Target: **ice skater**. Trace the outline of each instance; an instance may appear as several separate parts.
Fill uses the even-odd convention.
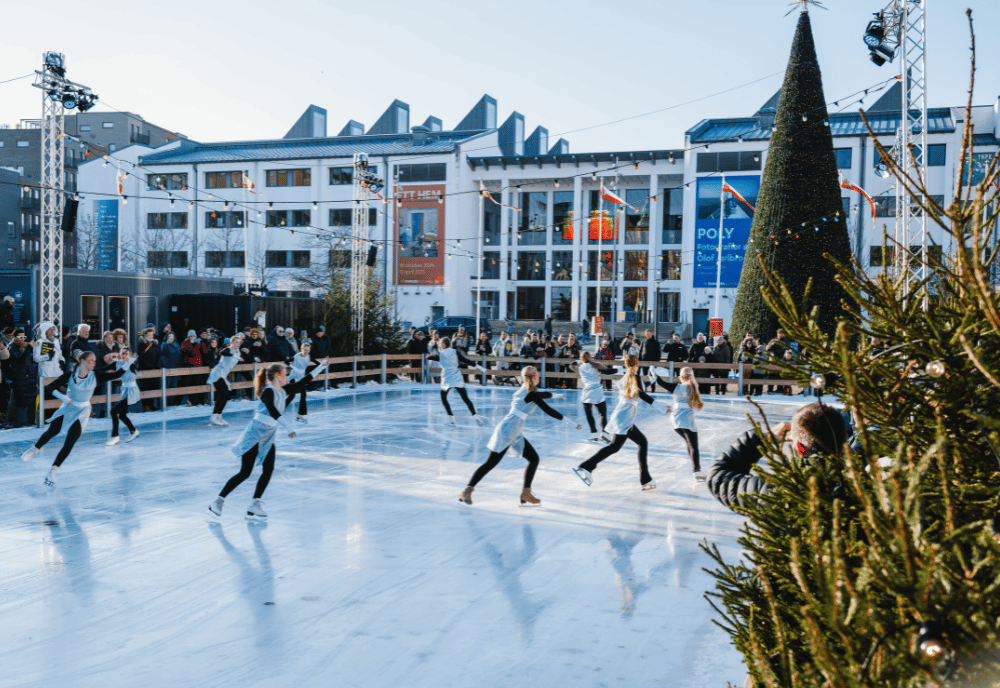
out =
[[[450,425],[455,425],[456,422],[447,398],[448,393],[453,387],[465,403],[478,426],[483,426],[483,421],[477,414],[475,408],[466,391],[464,377],[459,367],[461,363],[485,372],[483,368],[469,359],[458,349],[451,346],[451,338],[445,337],[440,340],[440,353],[428,355],[426,360],[438,362],[442,366],[441,377],[441,400],[448,416]]]
[[[573,365],[580,376],[582,383],[581,400],[583,404],[590,430],[590,441],[597,441],[601,439],[607,423],[607,409],[601,377],[602,372],[606,370],[605,366],[593,360],[590,352],[585,351],[581,353],[580,360]],[[600,431],[599,433],[593,416],[593,410],[596,406],[600,419]]]
[[[539,463],[539,457],[535,449],[522,433],[526,419],[537,407],[553,418],[574,425],[559,412],[547,405],[544,400],[555,396],[550,392],[538,392],[539,372],[534,366],[527,366],[522,371],[522,385],[514,394],[509,412],[495,429],[487,446],[490,452],[486,461],[478,467],[468,484],[459,497],[459,501],[472,505],[471,495],[476,485],[497,465],[510,448],[515,455],[521,454],[527,461],[520,499],[521,506],[539,506],[542,502],[531,493],[531,484]],[[576,424],[575,428],[581,431],[582,425]]]
[[[77,363],[45,388],[46,393],[64,402],[52,417],[48,428],[35,444],[23,453],[22,460],[28,460],[40,451],[44,445],[59,434],[64,426],[68,427],[65,441],[44,481],[47,486],[54,486],[59,469],[71,452],[89,420],[91,412],[91,398],[98,385],[117,379],[125,373],[124,369],[111,370],[118,359],[119,353],[107,355],[108,367],[95,371],[96,355],[90,351],[85,351],[79,355]],[[66,395],[59,391],[62,386],[68,387]]]
[[[303,378],[311,361],[311,344],[308,340],[304,340],[301,344],[299,353],[292,358],[291,369],[288,375],[288,380],[289,384],[297,381]],[[306,388],[302,388],[298,393],[299,397],[298,411],[295,416],[295,420],[304,424],[308,422],[306,418],[307,410]],[[288,395],[286,403],[290,407],[297,393],[293,392]]]
[[[209,421],[209,425],[226,426],[229,425],[221,416],[231,395],[228,376],[234,367],[240,363],[241,359],[240,350],[243,339],[241,334],[237,333],[227,342],[227,346],[221,352],[218,363],[214,366],[207,380],[207,384],[212,385],[215,391],[215,398],[213,412]]]
[[[649,473],[647,463],[648,441],[635,424],[639,400],[653,405],[656,401],[640,389],[638,377],[638,357],[630,354],[625,357],[625,372],[620,384],[619,403],[611,415],[606,430],[613,438],[611,445],[600,449],[596,454],[573,470],[588,487],[593,484],[592,473],[600,462],[619,451],[628,438],[639,446],[638,457],[640,472],[640,483],[643,490],[650,490],[656,487]]]
[[[119,422],[124,423],[131,433],[124,441],[131,442],[139,436],[139,432],[127,416],[129,406],[139,402],[141,397],[136,377],[138,357],[133,357],[130,348],[124,346],[119,352],[119,359],[117,363],[117,368],[124,371],[119,381],[121,381],[120,400],[111,408],[112,430],[112,437],[106,442],[106,446],[114,446],[119,444]]]
[[[704,406],[692,368],[684,367],[680,372],[680,382],[673,391],[672,422],[676,432],[685,440],[691,461],[694,477],[697,482],[705,481],[706,475],[701,471],[698,443],[698,433],[695,420],[695,412],[703,410]]]
[[[262,497],[273,472],[276,452],[274,443],[278,425],[294,440],[297,434],[285,425],[283,417],[288,392],[293,394],[308,385],[313,380],[313,374],[319,374],[326,369],[328,362],[325,358],[318,366],[294,383],[288,383],[288,370],[284,363],[272,363],[259,370],[254,381],[258,402],[254,416],[232,449],[234,454],[241,457],[241,470],[229,479],[217,497],[207,508],[217,517],[221,516],[225,498],[238,486],[251,475],[255,463],[262,466],[262,473],[257,483],[252,502],[247,511],[247,516],[264,519],[267,515],[263,508]]]

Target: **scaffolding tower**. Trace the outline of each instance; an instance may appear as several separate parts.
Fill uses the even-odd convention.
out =
[[[362,355],[364,350],[365,297],[371,270],[369,264],[375,262],[369,259],[369,253],[376,249],[370,240],[369,204],[372,193],[377,193],[384,186],[381,179],[369,171],[368,156],[364,153],[354,154],[353,175],[352,249],[351,256],[351,303],[352,327],[356,335],[356,352]]]

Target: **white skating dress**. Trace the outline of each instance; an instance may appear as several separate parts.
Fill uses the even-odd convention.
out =
[[[672,423],[675,429],[686,429],[697,433],[694,409],[690,407],[691,393],[691,387],[687,384],[679,383],[673,393],[673,410],[671,416]]]
[[[583,388],[581,396],[582,403],[595,404],[603,402],[605,397],[601,379],[601,371],[588,363],[578,361],[579,374],[583,383]]]
[[[464,388],[465,384],[464,377],[459,367],[462,358],[457,350],[453,346],[443,350],[437,355],[438,361],[442,367],[441,374],[441,389],[446,391],[452,388]]]
[[[118,378],[123,374],[120,368],[116,372],[92,371],[84,378],[80,378],[75,370],[66,373],[46,388],[54,397],[64,401],[63,405],[59,408],[47,422],[52,423],[57,418],[64,418],[63,425],[63,430],[67,429],[76,421],[80,421],[81,431],[85,429],[91,414],[91,397],[99,384]],[[57,389],[65,384],[68,391],[64,394]],[[72,399],[72,404],[68,403]]]
[[[226,384],[227,388],[231,387],[227,377],[235,366],[239,364],[241,360],[240,356],[233,354],[231,350],[227,346],[226,353],[220,354],[220,360],[212,370],[207,380],[206,384],[213,385],[216,380],[222,380]]]
[[[120,378],[121,386],[121,393],[122,397],[127,398],[128,405],[137,404],[140,400],[140,391],[137,383],[136,370],[138,359],[126,367],[120,359],[117,363],[117,368],[124,371]]]
[[[606,432],[613,435],[626,435],[633,426],[638,412],[638,403],[644,402],[652,405],[655,401],[652,397],[641,391],[636,397],[630,399],[625,396],[624,386],[620,389],[618,404],[611,414],[606,427]]]
[[[517,457],[522,454],[524,447],[523,429],[525,422],[535,409],[541,407],[545,413],[558,420],[563,420],[562,414],[545,404],[544,399],[551,398],[553,393],[536,391],[532,393],[522,385],[514,394],[509,412],[495,429],[487,445],[489,451],[500,452],[509,447],[512,454]]]

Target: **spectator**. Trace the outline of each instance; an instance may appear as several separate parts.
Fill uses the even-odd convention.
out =
[[[784,423],[774,429],[774,437],[779,442],[791,441],[795,460],[802,466],[811,466],[813,456],[819,453],[835,456],[840,455],[847,440],[846,424],[837,410],[818,402],[814,402],[799,409],[789,423]],[[753,467],[762,456],[763,439],[753,430],[749,430],[710,468],[707,481],[710,492],[725,506],[746,506],[748,495],[766,494],[770,489],[765,479],[753,471]]]
[[[172,370],[181,368],[183,364],[183,358],[180,345],[176,342],[176,338],[173,332],[168,331],[161,346],[161,362],[164,369]],[[179,385],[179,375],[168,375],[165,379],[166,390],[176,389]],[[167,406],[176,405],[180,404],[180,398],[175,396],[167,396]]]
[[[165,322],[161,324],[160,335],[160,342],[166,342],[166,336],[172,332],[172,328],[170,322]]]
[[[10,354],[6,339],[1,333],[0,335],[0,424],[6,426],[6,413],[9,396],[9,377],[10,373],[7,361],[9,360]]]
[[[531,337],[524,335],[519,352],[519,358],[525,358],[536,359],[536,346],[537,336]]]
[[[688,349],[682,344],[680,334],[675,332],[672,336],[670,341],[663,346],[663,351],[666,355],[666,360],[676,362],[686,362],[688,357]]]
[[[411,355],[421,356],[428,353],[427,343],[424,339],[424,333],[414,328],[411,338],[407,343],[407,353]],[[416,382],[421,382],[421,374],[422,360],[411,360],[410,367],[415,369],[410,377]]]
[[[599,349],[594,358],[601,361],[606,361],[610,362],[615,360],[615,355],[612,346],[612,341],[609,334],[605,332],[605,337]],[[607,369],[604,374],[613,374],[615,371],[614,367],[607,364]],[[610,390],[612,387],[612,380],[604,380],[605,389]]]
[[[457,332],[453,338],[452,345],[456,350],[460,350],[463,354],[467,354],[470,346],[469,337],[464,327],[460,325]]]
[[[289,359],[287,341],[285,337],[285,328],[280,326],[276,326],[268,338],[268,361],[277,362],[283,362],[287,363]]]
[[[72,332],[71,328],[65,325],[63,325],[61,329],[61,348],[63,359],[63,368],[65,373],[70,353],[69,346],[70,339]]]
[[[203,358],[207,351],[207,344],[198,336],[194,330],[188,330],[186,339],[181,343],[182,362],[184,366],[192,368],[205,367]],[[196,373],[185,377],[182,383],[185,387],[201,386],[207,378],[207,373]],[[203,403],[204,393],[186,395],[186,402],[188,406],[199,405]]]
[[[482,331],[476,346],[475,353],[479,356],[493,356],[493,352],[494,350],[486,332]],[[491,362],[485,360],[484,366],[488,371],[492,367]],[[470,378],[474,378],[476,376],[470,376]]]
[[[285,362],[289,362],[298,353],[300,348],[298,340],[296,340],[294,331],[292,327],[287,327],[285,330],[285,340],[286,352],[288,352],[288,356]]]
[[[562,365],[562,372],[574,372],[573,364],[578,360],[581,352],[581,348],[577,341],[575,334],[571,333],[560,351],[560,356],[568,361]],[[573,389],[577,389],[577,378],[574,374],[573,378],[565,378],[568,388]]]
[[[221,357],[220,340],[219,336],[215,334],[211,334],[208,338],[205,352],[203,355],[203,366],[210,368],[214,368],[218,363]]]
[[[331,347],[330,339],[326,335],[324,326],[320,325],[317,329],[315,335],[312,340],[312,346],[311,353],[313,360],[321,361],[330,355]]]
[[[506,321],[507,325],[506,326],[506,333],[509,339],[513,338],[514,332],[515,321],[511,318],[507,318]]]
[[[712,362],[719,364],[733,364],[733,351],[727,334],[724,334],[716,338],[716,345],[713,353]],[[728,379],[729,371],[726,369],[718,369],[714,371],[714,377]],[[727,394],[727,383],[725,384],[716,384],[716,393],[722,395]]]
[[[544,322],[544,330],[547,337],[552,337],[553,333],[552,318],[551,314],[548,314]]]
[[[584,317],[581,322],[581,340],[583,344],[589,343],[590,339],[590,323],[586,317]]]
[[[34,349],[33,358],[38,367],[38,378],[56,378],[62,375],[64,363],[62,356],[62,351],[56,328],[51,322],[42,322],[38,328],[40,336],[38,340],[40,345]],[[55,409],[46,411],[46,418],[54,413]],[[46,399],[53,398],[48,393]]]
[[[267,346],[263,330],[253,327],[246,342],[250,351],[249,362],[254,363],[262,363],[267,361]]]
[[[69,356],[67,360],[67,365],[76,360],[79,352],[91,352],[97,355],[97,349],[89,342],[90,326],[82,323],[77,325],[75,333],[69,340],[67,347],[69,352]],[[98,362],[98,368],[106,364],[106,363],[103,359]]]
[[[126,331],[122,329],[115,329],[113,332],[114,340],[118,351],[120,352],[122,348],[130,348],[129,346],[128,335]]]
[[[783,360],[787,345],[787,340],[785,340],[783,331],[778,329],[775,338],[770,341],[765,348],[765,351],[768,356],[770,362],[776,363]],[[768,393],[776,392],[781,393],[780,385],[768,385]],[[780,379],[780,371],[771,371],[768,375],[768,379]]]
[[[646,329],[644,333],[645,336],[639,347],[639,360],[643,362],[651,363],[657,363],[661,361],[662,357],[662,349],[652,330]],[[648,377],[649,371],[649,367],[645,366],[641,369],[640,386],[642,381]],[[655,381],[646,382],[649,386],[649,391],[653,391],[655,387]]]
[[[0,329],[14,326],[14,306],[15,300],[13,296],[8,295],[4,297],[0,306]]]
[[[97,346],[97,356],[100,367],[103,367],[109,359],[106,357],[114,353],[118,353],[120,349],[115,340],[113,331],[105,331],[101,341]]]
[[[159,343],[155,338],[156,330],[154,326],[146,326],[139,338],[136,353],[139,358],[137,371],[158,371],[162,369],[162,358]],[[160,389],[160,381],[155,377],[146,377],[137,381],[141,391],[152,391]],[[143,410],[148,412],[159,408],[159,399],[154,397],[144,401]]]
[[[708,345],[706,341],[704,333],[699,332],[696,336],[696,340],[691,346],[688,353],[688,362],[697,362],[704,354],[704,350]]]
[[[35,407],[37,397],[38,379],[38,367],[34,360],[33,351],[41,346],[41,341],[28,342],[26,333],[18,327],[13,333],[13,340],[10,350],[10,366],[12,393],[12,404],[7,411],[11,427],[22,427],[32,423],[30,416]]]

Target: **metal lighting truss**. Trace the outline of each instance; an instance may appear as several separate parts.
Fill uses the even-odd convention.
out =
[[[363,353],[364,341],[363,331],[365,319],[365,293],[370,271],[367,265],[367,255],[369,248],[369,225],[368,218],[371,192],[378,192],[383,186],[382,180],[368,170],[368,156],[364,153],[356,153],[354,157],[353,170],[353,202],[352,225],[353,233],[351,261],[351,302],[352,324],[357,336],[356,350],[359,354]]]
[[[65,110],[77,108],[84,112],[92,107],[97,98],[88,87],[77,84],[65,78],[64,56],[60,53],[48,52],[43,55],[43,70],[35,72],[36,78],[33,86],[43,91],[43,107],[41,127],[41,258],[40,321],[62,325],[63,241],[61,227],[64,186]]]

